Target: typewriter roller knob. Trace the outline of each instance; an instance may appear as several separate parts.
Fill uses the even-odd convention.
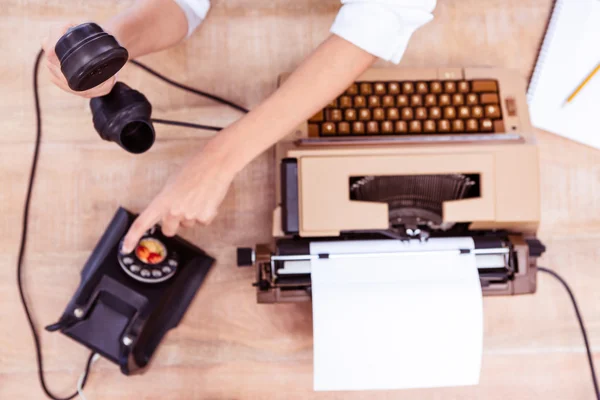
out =
[[[245,267],[254,265],[256,259],[256,255],[254,249],[250,248],[237,248],[237,266],[240,267]]]

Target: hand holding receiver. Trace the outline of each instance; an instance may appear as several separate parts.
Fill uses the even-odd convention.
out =
[[[116,81],[116,74],[128,60],[128,51],[121,46],[113,36],[103,31],[101,27],[94,23],[85,23],[79,25],[67,24],[52,32],[43,42],[43,48],[46,55],[46,63],[52,80],[57,86],[66,91],[83,97],[90,98],[101,96],[109,93]]]

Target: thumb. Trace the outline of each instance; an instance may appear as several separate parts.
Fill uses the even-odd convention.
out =
[[[51,63],[55,65],[60,66],[58,58],[55,52],[55,46],[59,39],[67,32],[69,28],[77,25],[73,22],[69,22],[54,28],[42,41],[42,46],[46,54],[47,60]]]

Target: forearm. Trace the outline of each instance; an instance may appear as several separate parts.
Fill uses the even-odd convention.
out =
[[[375,61],[374,56],[335,35],[331,35],[292,73],[282,86],[256,108],[231,126],[214,137],[210,144],[210,150],[232,154],[233,160],[228,161],[233,169],[240,169],[291,131],[302,122],[308,119],[351,85],[353,81]],[[249,136],[250,131],[253,135]]]
[[[183,11],[173,0],[137,0],[134,5],[103,24],[104,29],[115,36],[121,45],[127,49],[131,58],[133,58],[165,49],[179,43],[187,34],[187,20]]]

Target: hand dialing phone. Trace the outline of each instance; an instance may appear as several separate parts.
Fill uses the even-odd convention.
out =
[[[204,280],[214,260],[200,249],[178,237],[168,238],[156,227],[145,235],[131,254],[122,254],[120,250],[123,237],[135,219],[135,215],[120,207],[82,270],[80,284],[58,322],[45,328],[50,331],[59,331],[119,365],[122,372],[127,375],[137,372],[146,366],[164,335],[171,329],[177,326]]]

